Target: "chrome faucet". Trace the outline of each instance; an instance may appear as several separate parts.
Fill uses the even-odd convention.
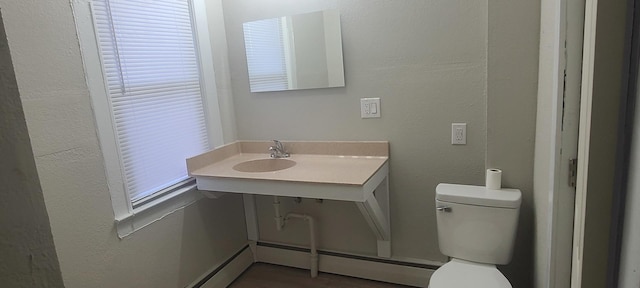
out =
[[[280,141],[276,140],[272,140],[274,143],[274,145],[269,147],[270,155],[271,158],[285,158],[290,156],[290,154],[284,150],[284,146]]]

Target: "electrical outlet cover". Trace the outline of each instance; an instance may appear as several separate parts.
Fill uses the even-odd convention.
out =
[[[466,123],[452,123],[451,136],[451,144],[456,145],[465,145],[466,143]]]
[[[361,98],[361,118],[379,118],[381,113],[380,98]]]

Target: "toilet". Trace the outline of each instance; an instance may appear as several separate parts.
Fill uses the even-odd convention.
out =
[[[436,209],[439,245],[441,252],[452,259],[436,270],[430,279],[429,288],[512,288],[510,282],[495,266],[510,263],[514,245],[521,201],[521,191],[516,189],[506,189],[494,190],[481,186],[450,184],[441,183],[436,188]]]

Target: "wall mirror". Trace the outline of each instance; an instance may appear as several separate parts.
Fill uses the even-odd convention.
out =
[[[251,92],[260,92],[334,87],[341,87],[345,86],[339,11],[334,9],[310,13],[262,20],[243,23],[244,36],[249,78]]]

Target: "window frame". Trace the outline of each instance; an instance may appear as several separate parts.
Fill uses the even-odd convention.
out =
[[[82,54],[86,80],[88,85],[100,147],[104,158],[107,181],[114,213],[118,236],[122,238],[158,220],[203,198],[202,194],[196,190],[195,180],[192,178],[157,192],[138,201],[135,208],[124,186],[124,176],[117,145],[117,141],[107,89],[107,84],[102,63],[102,59],[91,6],[93,0],[73,0],[72,3]],[[204,0],[185,0],[189,2],[194,36],[194,42],[197,53],[203,104],[209,144],[211,148],[224,145],[222,123],[218,99],[205,3]]]

